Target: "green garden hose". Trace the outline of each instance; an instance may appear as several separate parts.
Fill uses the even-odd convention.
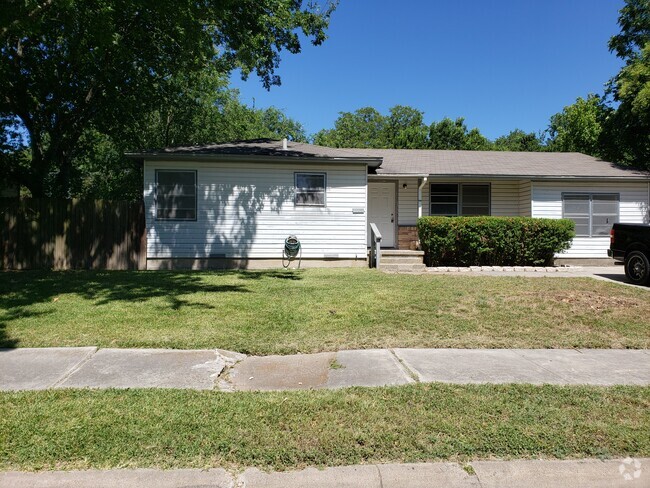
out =
[[[299,254],[300,256],[298,268],[300,267],[301,261],[302,252],[301,243],[295,235],[291,235],[285,239],[283,254],[283,266],[285,269],[289,267],[291,261],[295,259]]]

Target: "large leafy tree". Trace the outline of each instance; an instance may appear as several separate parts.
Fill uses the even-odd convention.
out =
[[[514,129],[511,132],[504,136],[498,137],[494,142],[494,149],[502,151],[513,151],[534,152],[543,151],[547,149],[543,142],[543,138],[541,134],[537,134],[533,132],[527,133],[520,129]]]
[[[602,99],[598,95],[590,94],[584,99],[579,97],[574,104],[564,107],[563,111],[556,114],[551,117],[548,130],[549,140],[548,145],[551,150],[563,152],[579,152],[595,156],[600,156],[601,135],[603,130],[602,126],[610,110],[605,106]]]
[[[618,22],[622,31],[609,40],[609,49],[625,62],[624,68],[611,80],[609,91],[618,105],[604,123],[604,136],[602,140],[602,150],[605,156],[621,163],[650,170],[650,0],[626,0],[625,5],[621,10]]]
[[[314,138],[314,142],[319,145],[334,147],[365,148],[386,148],[386,142],[385,138],[386,132],[386,119],[382,114],[372,107],[365,107],[359,109],[354,112],[341,112],[334,125],[334,129],[324,129],[315,134]]]
[[[463,118],[460,117],[455,120],[449,118],[445,118],[438,122],[433,122],[429,127],[429,148],[434,149],[461,150],[491,150],[492,146],[489,140],[483,136],[477,128],[468,130]]]
[[[223,76],[238,68],[244,77],[256,72],[266,88],[281,82],[275,72],[280,60],[280,51],[300,52],[300,31],[315,44],[323,43],[333,5],[304,7],[301,0],[7,0],[0,11],[0,115],[4,120],[2,140],[13,126],[27,133],[28,147],[21,158],[3,151],[3,169],[35,196],[52,195],[71,196],[75,170],[74,163],[83,136],[90,130],[103,134],[119,133],[124,125],[142,123],[142,114],[157,114],[163,126],[171,130],[175,127],[165,110],[184,100],[193,78],[210,69]]]
[[[388,115],[383,115],[373,107],[365,107],[352,112],[342,112],[335,122],[334,128],[319,131],[314,137],[315,144],[335,147],[366,148],[429,149],[453,149],[488,150],[492,148],[490,141],[482,135],[478,129],[468,129],[462,118],[454,120],[446,118],[429,126],[425,125],[423,112],[410,106],[396,105],[390,109]]]
[[[390,109],[385,125],[383,138],[385,147],[391,148],[412,149],[421,149],[427,147],[427,128],[423,121],[423,112],[412,107],[400,105],[396,105]]]

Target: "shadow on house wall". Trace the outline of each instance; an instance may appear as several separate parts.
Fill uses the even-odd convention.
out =
[[[197,262],[202,262],[207,267],[208,261],[212,260],[216,267],[243,268],[247,266],[247,258],[258,234],[259,219],[261,214],[279,216],[283,208],[288,202],[293,203],[294,193],[293,187],[289,185],[259,185],[207,184],[199,186],[196,221],[154,221],[154,206],[150,205],[148,237],[150,253],[162,259],[157,265],[157,269],[171,269],[179,267],[190,267]],[[278,249],[278,259],[280,258],[287,232],[280,230],[272,236],[277,242],[270,244]],[[227,258],[234,255],[245,257],[241,259]],[[153,194],[154,190],[152,186],[149,191]]]

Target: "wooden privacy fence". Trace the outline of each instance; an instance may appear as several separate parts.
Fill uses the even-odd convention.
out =
[[[0,255],[0,268],[5,269],[109,269],[113,270],[146,269],[146,240],[144,207],[142,202],[79,200],[44,199],[0,200],[2,220]]]

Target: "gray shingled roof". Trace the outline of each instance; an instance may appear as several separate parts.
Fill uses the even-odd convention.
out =
[[[287,150],[282,149],[282,141],[267,139],[258,139],[218,144],[166,148],[161,150],[127,155],[134,158],[155,159],[197,157],[208,158],[212,156],[219,158],[235,156],[271,161],[275,159],[324,159],[343,162],[365,161],[379,175],[429,175],[452,176],[546,178],[633,178],[650,179],[650,173],[620,168],[611,163],[579,153],[480,151],[384,149],[353,149],[333,148],[289,141]]]
[[[238,141],[226,143],[164,148],[160,150],[141,153],[129,153],[128,157],[151,159],[188,157],[205,157],[212,156],[221,157],[225,156],[258,157],[269,160],[272,158],[305,159],[319,158],[332,160],[349,161],[365,161],[372,160],[376,162],[371,166],[378,166],[381,161],[380,157],[357,153],[353,150],[349,149],[333,148],[303,143],[288,141],[286,150],[284,150],[282,141],[267,139],[258,139],[254,140]]]
[[[618,177],[631,178],[650,178],[650,173],[620,168],[606,161],[579,153],[539,152],[472,151],[450,150],[409,150],[387,149],[354,149],[357,153],[383,158],[383,163],[375,172],[380,175],[403,174],[458,176],[485,176],[508,177],[516,176],[529,177],[553,177],[614,178]]]

